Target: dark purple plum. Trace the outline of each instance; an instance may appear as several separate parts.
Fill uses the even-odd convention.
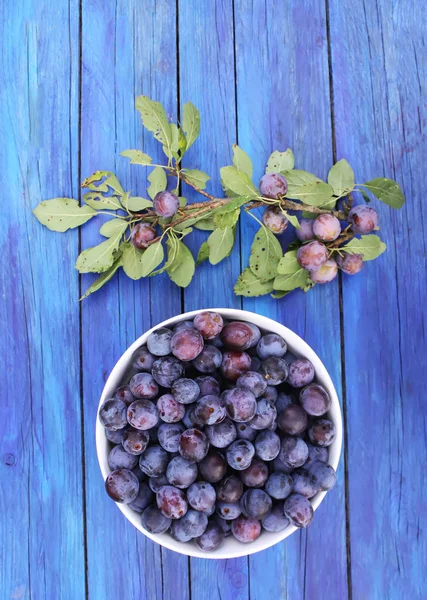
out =
[[[319,490],[319,486],[315,479],[309,471],[305,469],[300,468],[295,470],[292,474],[293,484],[293,491],[295,494],[299,494],[308,498],[312,498]]]
[[[216,497],[216,493],[214,487],[209,483],[204,481],[200,481],[192,484],[187,491],[187,498],[188,502],[193,509],[196,510],[207,513],[211,512],[215,505]]]
[[[279,436],[275,432],[267,430],[268,431],[260,431],[257,436],[254,443],[256,456],[265,461],[269,461],[273,460],[277,457],[279,453],[281,448],[281,444]]]
[[[251,369],[251,357],[245,352],[227,351],[224,352],[220,370],[224,378],[230,381],[236,381],[240,375]]]
[[[132,470],[133,473],[137,478],[140,482],[145,481],[148,479],[146,474],[142,472],[139,466],[139,464],[137,464]]]
[[[130,381],[130,388],[133,395],[136,399],[153,399],[158,395],[159,389],[157,384],[153,377],[150,373],[141,372],[134,375]]]
[[[304,468],[309,469],[312,463],[316,461],[321,461],[319,462],[327,463],[329,454],[328,449],[324,447],[315,446],[307,442],[309,453],[308,459],[304,465]]]
[[[236,386],[238,387],[247,389],[252,392],[256,399],[263,395],[267,387],[267,383],[264,378],[260,373],[252,371],[247,371],[238,378],[236,382]]]
[[[191,541],[192,537],[188,532],[184,530],[183,523],[183,519],[177,519],[172,521],[170,529],[170,534],[174,540],[183,543],[187,543]]]
[[[105,429],[105,434],[108,440],[114,444],[121,444],[123,436],[123,434],[126,429],[126,427],[123,428],[118,430],[112,431],[114,430]]]
[[[243,514],[247,517],[262,520],[269,513],[272,507],[272,501],[269,495],[265,491],[258,489],[250,489],[245,491],[241,498],[240,502]]]
[[[194,325],[192,321],[181,321],[174,325],[173,330],[172,328],[173,333],[175,333],[183,329],[194,329]]]
[[[252,331],[252,335],[250,345],[249,349],[250,348],[255,348],[262,335],[260,330],[259,327],[254,324],[249,322],[244,323],[250,327]]]
[[[138,494],[140,483],[132,471],[122,468],[112,471],[107,477],[105,483],[106,490],[108,494],[115,502],[128,504],[135,500]]]
[[[127,406],[129,406],[132,402],[136,400],[132,393],[129,385],[122,385],[115,391],[114,398],[122,400],[126,405]]]
[[[186,489],[196,480],[198,473],[197,465],[188,461],[181,456],[177,456],[170,461],[166,470],[166,476],[170,484],[180,489]]]
[[[329,395],[325,389],[319,384],[312,383],[306,387],[300,392],[299,399],[301,405],[308,414],[312,416],[322,416],[328,411],[331,405],[331,400]]]
[[[271,465],[271,472],[284,473],[288,474],[292,472],[293,471],[293,467],[288,466],[282,461],[280,457],[280,453],[279,452],[279,456],[269,463],[267,464]]]
[[[222,519],[227,520],[232,520],[237,518],[242,512],[240,502],[230,503],[220,501],[216,503],[216,512]]]
[[[269,357],[261,362],[260,368],[260,372],[263,376],[269,385],[279,385],[285,381],[288,375],[289,369],[287,363],[282,358],[274,357]]]
[[[206,344],[200,354],[193,360],[193,365],[199,372],[204,373],[211,373],[215,371],[221,366],[222,360],[222,354],[220,350],[214,346]]]
[[[121,445],[116,445],[118,446],[113,447],[108,456],[108,463],[111,470],[114,471],[118,469],[126,469],[131,470],[137,465],[138,461],[138,457],[125,451]]]
[[[314,368],[312,364],[308,359],[302,358],[298,358],[293,361],[289,366],[289,371],[287,381],[290,385],[296,388],[300,388],[309,385],[313,381],[315,374]]]
[[[256,457],[254,457],[249,467],[239,473],[243,483],[247,487],[253,488],[257,488],[262,487],[265,483],[268,477],[269,473],[268,467],[265,462]]]
[[[271,402],[264,398],[257,401],[257,405],[256,412],[254,416],[248,423],[253,429],[260,430],[269,428],[273,423],[276,417],[277,413],[275,405]]]
[[[172,395],[175,399],[175,400],[181,404],[189,404],[196,401],[201,391],[197,381],[187,378],[179,378],[172,383],[171,390]]]
[[[348,220],[351,225],[353,232],[359,234],[368,234],[378,227],[378,213],[372,208],[366,205],[360,205],[353,208],[348,215]]]
[[[284,393],[285,392],[280,392],[279,391],[277,400],[275,404],[276,408],[278,414],[284,409],[293,403],[294,401],[293,397]]]
[[[156,230],[147,223],[143,223],[139,222],[132,228],[130,239],[135,248],[142,250],[147,248],[152,240],[156,238]]]
[[[288,518],[284,515],[283,511],[283,507],[281,503],[277,503],[279,504],[274,505],[272,509],[268,515],[262,520],[262,526],[266,531],[271,532],[278,532],[284,530],[289,524]]]
[[[206,455],[198,464],[201,477],[205,480],[211,483],[216,483],[222,480],[227,471],[227,463],[223,455],[218,450],[211,448]]]
[[[318,269],[314,270],[310,272],[310,278],[314,283],[321,284],[325,284],[331,282],[337,276],[338,272],[338,267],[336,262],[334,258],[330,258]]]
[[[258,430],[256,430],[251,427],[246,423],[237,423],[236,426],[237,438],[240,439],[244,439],[252,442],[256,439],[258,432]]]
[[[163,387],[167,388],[171,388],[171,387],[175,381],[182,377],[184,370],[183,364],[175,357],[165,356],[167,357],[160,357],[153,363],[152,374],[156,382]]]
[[[315,240],[300,247],[297,253],[297,258],[298,262],[302,268],[308,271],[313,271],[320,268],[328,259],[328,251],[325,245],[319,241]]]
[[[299,494],[292,494],[287,497],[284,503],[284,514],[289,520],[291,524],[299,528],[306,528],[312,521],[314,512],[310,501],[305,497]]]
[[[157,493],[161,487],[166,486],[164,485],[169,485],[169,482],[166,476],[166,474],[164,474],[158,477],[150,477],[149,480],[149,486],[151,490],[155,493]]]
[[[179,523],[181,527],[184,534],[192,539],[199,537],[204,533],[207,527],[208,523],[208,518],[206,514],[202,512],[191,509],[189,509],[185,515],[185,516],[180,519]],[[173,522],[172,528],[174,524]]]
[[[261,364],[261,359],[257,356],[251,356],[251,364],[250,371],[257,372],[258,372],[260,364]]]
[[[326,447],[330,446],[333,442],[335,438],[336,434],[336,429],[334,424],[330,420],[326,419],[317,419],[311,426],[308,431],[308,435],[311,442],[315,445],[319,446]]]
[[[140,430],[147,430],[151,429],[157,425],[159,421],[159,415],[155,404],[149,400],[145,399],[139,399],[132,403],[127,410],[127,422],[134,428]]]
[[[156,356],[165,356],[171,353],[171,340],[173,333],[170,329],[166,328],[159,328],[150,334],[147,339],[147,346],[150,353]]]
[[[210,521],[207,526],[203,534],[195,539],[195,544],[202,550],[206,552],[211,552],[217,550],[222,544],[224,540],[225,536],[224,532],[220,524],[214,521]]]
[[[198,330],[205,340],[211,340],[220,334],[223,328],[224,323],[222,317],[219,313],[211,311],[205,311],[198,314],[194,319],[193,323],[196,330]]]
[[[147,431],[138,430],[131,427],[129,427],[124,430],[122,441],[122,446],[126,452],[136,456],[140,455],[144,452],[148,445],[150,439]]]
[[[157,407],[161,420],[167,423],[175,423],[181,421],[185,414],[185,406],[177,401],[172,394],[165,394],[160,396],[157,402]]]
[[[321,491],[327,491],[335,486],[336,482],[336,475],[335,471],[332,466],[320,461],[314,461],[309,467],[309,471],[315,483]]]
[[[227,391],[223,396],[225,403],[228,416],[234,421],[240,423],[250,421],[255,415],[257,411],[257,402],[255,397],[252,392],[244,388],[239,388],[235,388]]]
[[[308,449],[307,445],[302,438],[285,435],[282,439],[282,447],[279,456],[282,461],[288,466],[294,468],[302,466],[306,461],[308,457]]]
[[[153,206],[155,213],[161,217],[168,218],[173,216],[178,211],[179,207],[179,199],[176,195],[171,192],[167,191],[161,191],[156,194],[153,201]]]
[[[158,441],[161,447],[168,452],[178,452],[179,446],[179,439],[184,430],[184,426],[180,423],[162,423],[158,429]]]
[[[262,397],[270,401],[271,402],[276,403],[278,398],[278,392],[276,388],[277,387],[267,385],[266,389],[262,395]]]
[[[254,333],[251,327],[246,323],[239,321],[232,321],[225,326],[221,331],[220,338],[227,350],[236,351],[243,351],[250,348]]]
[[[205,434],[197,428],[192,428],[184,431],[181,435],[179,441],[179,453],[190,462],[199,462],[207,455],[209,447],[209,441]]]
[[[199,392],[197,397],[202,396],[209,395],[213,395],[218,396],[221,392],[219,382],[212,376],[208,375],[206,376],[197,377],[194,381],[199,387]]]
[[[212,521],[219,525],[222,530],[224,533],[225,537],[227,537],[231,535],[231,525],[232,521],[230,520],[226,520],[220,517],[218,513],[215,513],[212,517]]]
[[[147,484],[143,482],[144,483],[140,483],[138,494],[135,499],[129,505],[130,508],[135,511],[141,513],[154,501],[154,496],[153,492]]]
[[[218,482],[217,491],[217,496],[220,501],[229,503],[233,503],[238,501],[243,494],[244,488],[242,480],[234,474],[226,476],[222,481]]]
[[[288,228],[289,221],[285,214],[281,212],[280,208],[272,207],[268,207],[264,212],[262,217],[262,221],[265,226],[276,235],[280,235]]]
[[[104,402],[99,411],[99,419],[103,426],[111,431],[117,431],[123,429],[127,424],[127,417],[126,419],[127,408],[126,404],[121,400],[112,397]]]
[[[299,220],[300,229],[296,229],[296,235],[298,239],[302,242],[310,241],[314,239],[313,227],[314,219],[304,218]]]
[[[250,518],[246,518],[245,516],[241,515],[234,520],[231,527],[233,536],[239,541],[244,543],[248,543],[253,542],[258,538],[261,533],[261,524],[258,520]]]
[[[316,238],[324,242],[329,242],[333,241],[338,238],[341,232],[341,225],[339,220],[334,216],[328,213],[324,213],[317,216],[313,223],[313,232]]]
[[[236,439],[237,435],[236,428],[233,422],[229,418],[225,418],[222,422],[216,425],[209,425],[205,428],[205,432],[208,438],[211,445],[217,448],[225,448],[231,444]]]
[[[155,358],[148,350],[145,346],[144,346],[135,351],[132,358],[132,366],[135,371],[140,372],[150,372],[152,368]]]
[[[277,500],[282,500],[289,496],[293,489],[293,480],[291,475],[287,473],[274,472],[270,474],[270,475],[265,485],[265,489],[268,494],[273,498]]]
[[[257,345],[257,353],[260,358],[264,360],[271,357],[282,358],[285,354],[287,350],[287,345],[284,339],[279,335],[275,333],[268,333],[261,337]]]
[[[362,269],[363,265],[363,255],[359,254],[349,254],[344,252],[341,254],[336,256],[335,259],[338,266],[343,272],[349,275],[353,275],[357,273]]]
[[[308,416],[305,410],[299,405],[295,404],[291,404],[279,412],[277,418],[278,427],[285,433],[289,435],[300,435],[307,429],[308,423]]]
[[[184,416],[181,422],[185,425],[185,429],[190,429],[194,427],[198,427],[196,428],[202,429],[202,427],[198,421],[197,420],[194,413],[194,406],[189,405],[186,409],[185,415]]]
[[[154,445],[148,447],[142,455],[140,455],[139,462],[140,469],[149,477],[159,477],[165,473],[169,460],[168,454],[160,445]]]
[[[142,514],[142,527],[150,533],[155,534],[161,534],[166,532],[169,528],[172,522],[170,518],[165,517],[154,504],[145,509]]]
[[[235,470],[241,471],[249,467],[255,454],[255,449],[252,443],[244,439],[239,439],[232,443],[228,448],[226,452],[227,463]]]
[[[164,516],[171,519],[180,519],[185,515],[188,509],[188,504],[184,492],[175,487],[170,485],[166,485],[161,488],[156,495],[156,502],[159,509]]]
[[[200,354],[204,346],[203,336],[195,329],[183,329],[173,334],[171,341],[171,350],[173,355],[178,359],[184,362],[188,362],[193,360]]]
[[[265,174],[261,179],[259,185],[262,196],[271,199],[279,199],[286,195],[288,188],[288,184],[286,179],[283,175],[276,173],[270,173]]]
[[[208,395],[200,398],[197,402],[194,409],[195,418],[202,425],[216,425],[222,422],[226,417],[226,410],[225,403],[223,399],[213,395]]]

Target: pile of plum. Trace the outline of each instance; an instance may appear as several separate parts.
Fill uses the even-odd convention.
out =
[[[336,482],[335,470],[328,464],[328,448],[336,435],[334,423],[326,417],[331,401],[327,391],[315,381],[314,366],[305,358],[297,358],[288,352],[285,340],[276,333],[262,333],[254,324],[241,321],[225,322],[220,314],[210,311],[198,313],[193,321],[180,321],[173,329],[159,328],[149,335],[146,345],[135,351],[132,366],[134,373],[128,384],[118,388],[112,398],[106,400],[99,411],[99,418],[112,445],[108,459],[111,471],[105,482],[107,492],[114,501],[125,503],[142,515],[142,527],[152,534],[169,533],[178,542],[194,541],[203,551],[215,551],[231,533],[240,542],[254,542],[263,531],[278,532],[292,524],[298,527],[308,527],[313,517],[311,499],[320,491],[330,490]]]

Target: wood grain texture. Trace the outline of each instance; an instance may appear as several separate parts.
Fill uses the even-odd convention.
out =
[[[232,1],[222,0],[217,3],[197,5],[183,1],[179,2],[179,36],[180,90],[181,106],[190,99],[201,111],[201,135],[184,160],[182,165],[205,170],[213,179],[207,183],[210,193],[221,196],[222,192],[219,176],[219,168],[231,163],[232,145],[236,140],[233,27]],[[241,307],[240,299],[233,294],[233,285],[240,272],[239,235],[237,231],[235,246],[231,256],[215,266],[205,263],[200,267],[192,284],[185,290],[184,299],[185,311],[204,307]],[[203,598],[209,588],[209,598],[221,600],[247,600],[249,592],[248,559],[244,558],[222,561],[208,561],[201,559],[191,559],[190,566],[192,599]],[[209,233],[194,231],[190,245],[195,257],[202,242]],[[189,198],[194,199],[194,194],[188,194]],[[206,85],[201,86],[200,81],[205,81]]]
[[[335,104],[335,127],[338,158],[346,157],[355,169],[357,181],[366,181],[377,175],[392,176],[404,187],[408,203],[399,212],[375,202],[380,214],[380,235],[389,248],[379,260],[367,264],[362,275],[354,278],[343,278],[343,293],[346,385],[349,441],[349,495],[353,593],[355,598],[424,598],[426,594],[425,576],[426,553],[425,536],[427,518],[423,500],[427,493],[425,477],[419,474],[426,462],[425,375],[427,365],[426,338],[426,266],[424,182],[424,169],[427,150],[426,129],[427,117],[426,102],[425,21],[427,15],[425,6],[379,1],[355,5],[347,2],[331,7],[330,16],[333,87]]]
[[[332,163],[332,136],[331,131],[325,6],[313,1],[277,4],[273,14],[264,3],[248,0],[237,0],[235,4],[237,75],[238,136],[239,144],[253,158],[255,182],[259,181],[270,153],[277,149],[283,151],[289,146],[295,152],[297,168],[305,169],[324,177]],[[340,600],[347,597],[347,580],[343,462],[341,462],[338,485],[321,506],[309,530],[296,534],[277,547],[250,557],[251,598],[317,598],[321,584],[324,597]],[[341,398],[340,335],[338,283],[318,287],[306,294],[298,291],[279,301],[267,296],[243,301],[244,307],[282,322],[300,335],[314,348],[326,365]],[[254,234],[259,225],[247,216],[242,222],[242,257],[247,260]],[[324,572],[333,572],[335,577],[324,579]],[[333,518],[333,522],[325,528],[325,521]]]
[[[0,90],[0,152],[3,199],[1,212],[0,327],[1,382],[0,421],[1,456],[0,477],[0,537],[2,541],[2,558],[0,562],[0,597],[5,598],[62,598],[71,600],[85,597],[82,474],[82,453],[79,381],[79,335],[78,276],[70,267],[78,250],[78,233],[72,232],[64,235],[52,234],[36,221],[30,210],[47,197],[77,193],[78,185],[77,158],[78,144],[78,3],[72,1],[47,6],[27,2],[2,4],[0,29],[3,48],[1,59],[2,84]],[[67,53],[57,55],[59,46],[67,47]],[[51,22],[61,22],[63,27],[52,29]],[[58,81],[56,69],[50,68],[54,61],[61,76]]]

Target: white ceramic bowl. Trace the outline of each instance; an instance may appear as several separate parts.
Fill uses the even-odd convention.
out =
[[[329,463],[336,471],[341,453],[343,431],[341,411],[337,394],[332,381],[324,365],[311,347],[296,334],[286,327],[271,319],[247,311],[232,309],[209,309],[219,313],[228,320],[241,320],[253,323],[266,332],[275,332],[281,335],[287,343],[289,351],[296,355],[308,358],[314,366],[317,380],[328,392],[332,401],[328,416],[336,425],[336,437],[329,449]],[[217,559],[235,558],[252,554],[270,547],[286,538],[296,531],[296,527],[290,525],[285,530],[275,533],[263,532],[255,542],[247,544],[241,543],[229,535],[219,549],[211,553],[204,552],[192,543],[183,543],[175,541],[170,534],[152,534],[143,529],[141,523],[141,515],[124,504],[116,504],[124,515],[137,529],[149,538],[167,548],[189,556]],[[136,349],[145,343],[149,334],[158,327],[170,327],[183,320],[192,320],[201,310],[196,310],[169,319],[157,325],[145,333],[128,348],[115,365],[104,387],[100,401],[99,408],[105,400],[113,395],[116,388],[126,381],[131,372],[131,358]],[[98,459],[104,481],[110,472],[108,462],[109,444],[102,425],[97,417],[96,422],[96,444]],[[314,511],[318,508],[327,492],[319,492],[311,501]],[[111,501],[106,494],[106,502]]]

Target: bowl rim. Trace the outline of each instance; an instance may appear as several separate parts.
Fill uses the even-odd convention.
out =
[[[284,325],[268,317],[241,309],[219,308],[203,308],[173,316],[150,328],[131,344],[115,364],[103,388],[96,415],[95,436],[97,457],[104,482],[111,470],[108,465],[108,453],[109,443],[106,437],[104,428],[98,418],[99,410],[103,403],[120,384],[129,366],[133,353],[146,342],[148,335],[160,327],[171,327],[180,321],[191,320],[198,314],[205,311],[219,312],[224,318],[250,322],[265,330],[279,333],[286,340],[288,350],[309,359],[314,365],[316,378],[327,390],[331,398],[331,406],[328,412],[336,427],[336,438],[329,448],[329,464],[337,471],[342,449],[343,429],[341,407],[335,387],[325,366],[313,349],[300,336]],[[223,545],[217,550],[211,553],[202,551],[194,544],[175,541],[169,534],[152,534],[142,528],[140,513],[134,512],[127,504],[115,503],[120,510],[136,529],[155,542],[166,548],[187,556],[212,559],[225,559],[243,557],[269,548],[285,539],[299,529],[291,525],[279,532],[272,533],[263,531],[257,540],[249,544],[244,544],[227,536]],[[327,492],[320,492],[310,500],[315,512],[325,497]],[[231,545],[231,549],[226,548]]]

